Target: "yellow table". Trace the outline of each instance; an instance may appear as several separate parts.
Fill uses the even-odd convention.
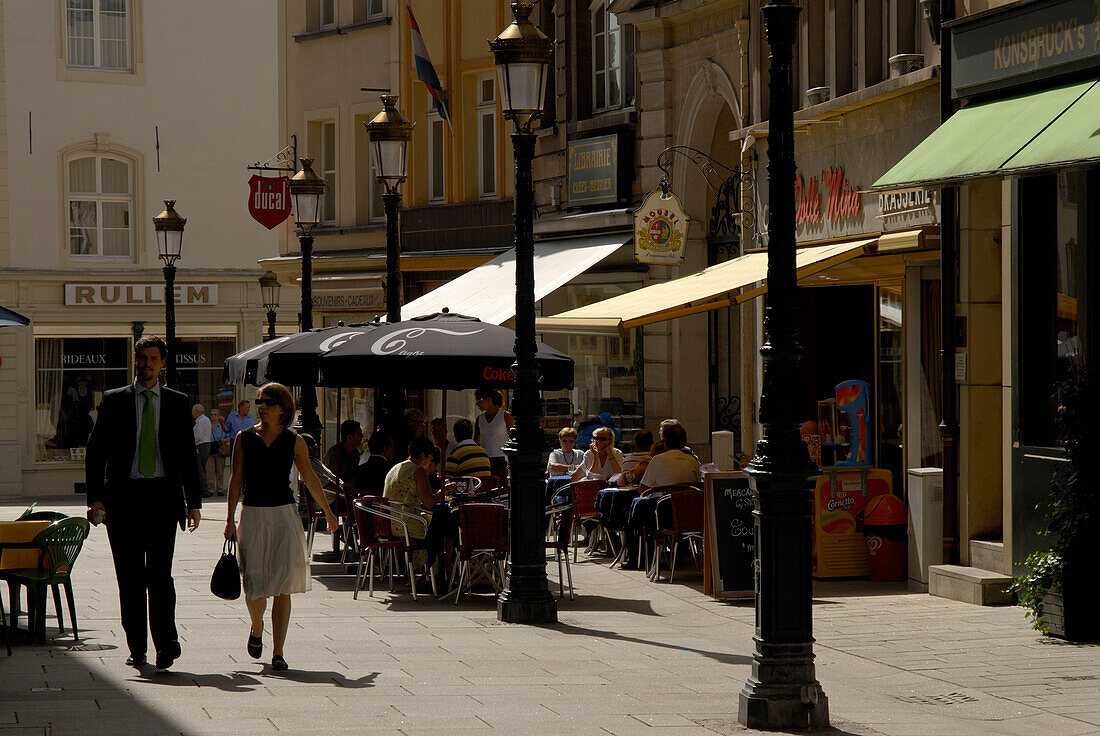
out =
[[[0,521],[0,546],[6,543],[31,542],[37,534],[49,526],[52,522],[48,520],[35,520],[31,521]],[[0,569],[32,568],[37,566],[40,552],[34,549],[8,549],[3,551],[0,561]]]

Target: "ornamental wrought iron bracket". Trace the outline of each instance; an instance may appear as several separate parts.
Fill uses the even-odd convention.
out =
[[[716,197],[708,229],[712,236],[732,234],[734,223],[739,220],[748,227],[753,227],[752,204],[752,194],[754,182],[752,169],[745,171],[738,167],[727,166],[700,150],[684,145],[674,145],[666,148],[658,154],[656,163],[663,173],[659,183],[663,195],[667,196],[671,190],[670,179],[674,154],[683,157],[693,164],[702,175],[708,187]]]
[[[248,170],[268,172],[296,173],[298,166],[298,161],[296,153],[297,147],[297,135],[293,133],[290,137],[290,143],[278,152],[261,163],[258,161],[251,165],[246,167]]]

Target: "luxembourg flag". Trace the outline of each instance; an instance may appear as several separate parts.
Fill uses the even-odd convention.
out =
[[[445,94],[429,56],[417,23],[407,1],[406,6],[410,24],[413,53],[418,80],[425,84],[434,101],[434,106],[440,116],[447,124],[453,134],[450,118],[444,98]]]

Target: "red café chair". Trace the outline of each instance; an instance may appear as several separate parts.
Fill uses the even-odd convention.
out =
[[[702,544],[704,533],[704,501],[703,492],[695,487],[672,491],[658,502],[656,514],[658,532],[653,571],[651,580],[655,581],[659,580],[662,543],[665,543],[670,551],[670,570],[668,582],[672,582],[676,565],[679,542],[684,541],[688,543],[693,559],[698,568],[698,547]],[[661,521],[661,505],[669,504],[671,511],[671,529]]]
[[[304,498],[306,507],[307,539],[307,558],[312,561],[312,551],[314,539],[318,524],[324,523],[325,519],[324,512],[316,503],[305,484],[301,483],[299,486],[301,496]]]
[[[468,503],[458,506],[458,539],[457,548],[458,580],[455,599],[456,606],[461,596],[463,585],[472,586],[475,572],[479,572],[492,583],[498,593],[503,587],[503,566],[506,550],[504,522],[506,509],[502,504],[482,503]]]
[[[595,507],[596,497],[599,491],[608,484],[603,480],[580,480],[571,483],[559,490],[559,494],[568,487],[573,507],[574,522],[595,521],[596,525],[590,535],[590,543],[585,553],[591,553],[605,538],[609,547],[614,553],[614,543],[609,532],[601,525],[602,515]],[[574,563],[577,563],[577,548],[574,547]]]
[[[375,570],[375,563],[377,559],[379,572],[383,574],[383,556],[389,564],[390,578],[390,591],[394,591],[394,552],[403,546],[402,540],[393,538],[391,522],[388,516],[372,513],[372,507],[379,506],[380,497],[364,495],[354,501],[352,506],[358,540],[358,564],[353,599],[357,599],[358,593],[361,589],[364,578],[364,566],[368,567],[366,573],[369,578],[369,595],[373,598]]]
[[[409,579],[413,600],[417,600],[415,571],[411,560],[412,552],[428,549],[424,540],[411,537],[409,533],[409,525],[425,526],[425,520],[417,514],[407,511],[404,506],[389,499],[369,496],[364,496],[357,500],[362,510],[373,517],[373,535],[381,542],[394,542],[393,546],[387,543],[384,548],[388,553],[392,592],[393,588],[393,572],[395,565],[395,552],[402,551],[406,569]],[[428,573],[433,594],[437,594],[434,570],[428,569]],[[398,533],[393,531],[394,523],[401,529]],[[373,581],[370,588],[373,596]]]

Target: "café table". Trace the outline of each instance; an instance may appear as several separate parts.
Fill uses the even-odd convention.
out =
[[[0,521],[0,569],[34,568],[38,565],[39,551],[35,549],[4,549],[5,544],[27,543],[32,541],[38,533],[47,528],[52,522],[48,520],[16,521]]]
[[[547,504],[553,503],[559,489],[571,482],[571,476],[567,474],[561,475],[551,475],[546,481],[546,485],[545,496]]]

